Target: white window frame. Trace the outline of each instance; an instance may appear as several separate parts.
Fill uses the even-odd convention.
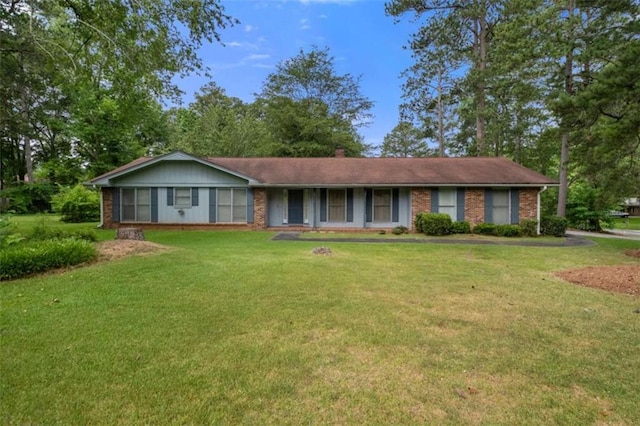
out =
[[[346,222],[347,212],[347,193],[346,189],[327,188],[327,212],[326,210],[327,215],[327,222],[332,223],[341,223]],[[330,194],[332,191],[337,192],[342,192],[342,202],[343,200],[342,207],[343,207],[342,212],[342,220],[332,220],[330,214],[332,205],[331,200]]]
[[[178,209],[191,208],[192,206],[192,187],[173,187],[174,195],[173,193],[174,204],[174,208]],[[180,203],[179,200],[183,198],[183,200],[187,198],[183,194],[180,198],[178,195],[178,191],[184,191],[188,192],[188,197],[188,202]]]
[[[458,210],[457,199],[457,188],[445,187],[441,187],[438,191],[438,212],[443,213],[442,209],[453,209],[453,214],[446,212],[450,216],[452,221],[457,221],[457,214]],[[443,204],[442,192],[453,193],[453,204]]]
[[[151,223],[151,188],[120,188],[120,222],[128,222]],[[124,191],[130,191],[133,190],[134,200],[133,206],[134,208],[134,220],[124,218]],[[148,220],[139,220],[139,206],[144,206],[148,206],[149,216]],[[139,204],[138,191],[147,191],[149,203],[147,204]]]
[[[216,217],[218,223],[248,223],[248,213],[247,192],[247,188],[218,188],[216,196]],[[230,221],[224,221],[220,220],[220,206],[225,207],[229,207],[229,212]],[[230,191],[230,204],[221,204],[220,201],[221,197],[220,196],[221,191]],[[236,214],[236,209],[239,207],[244,208],[244,220],[235,220]],[[237,206],[235,202],[239,192],[242,192],[244,197],[244,204]],[[242,196],[239,198],[242,199]]]
[[[494,188],[492,191],[492,200],[491,215],[492,223],[497,224],[495,225],[502,224],[511,224],[511,190],[502,188]],[[507,193],[507,202],[506,206],[497,206],[503,209],[506,207],[506,222],[502,222],[498,223],[495,218],[496,206],[495,202],[496,200],[495,194],[500,192]]]

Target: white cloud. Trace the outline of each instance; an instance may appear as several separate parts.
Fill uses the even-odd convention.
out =
[[[302,30],[306,30],[311,28],[311,27],[308,22],[309,22],[308,19],[304,18],[299,21],[300,26],[299,29]]]
[[[246,25],[244,29],[246,31],[244,32],[249,32],[257,30],[257,27],[255,27],[251,25]]]
[[[260,60],[267,59],[271,56],[268,54],[252,54],[244,58],[247,60]]]
[[[232,41],[230,42],[223,42],[226,47],[236,48],[240,48],[248,50],[257,50],[258,46],[257,45],[253,43],[245,42]],[[261,39],[257,41],[261,42]]]

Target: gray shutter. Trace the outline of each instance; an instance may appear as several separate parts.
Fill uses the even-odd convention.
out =
[[[199,188],[195,187],[193,187],[191,191],[191,205],[194,206],[198,206],[199,204]]]
[[[347,202],[346,211],[346,221],[349,222],[353,222],[353,188],[348,188],[346,191],[346,204]]]
[[[254,223],[254,192],[252,188],[247,188],[247,223],[251,224]]]
[[[320,191],[320,221],[322,222],[326,222],[327,220],[327,189],[325,188],[321,188]]]
[[[465,189],[463,188],[457,188],[457,222],[461,222],[465,220]]]
[[[493,198],[493,194],[492,189],[485,189],[485,217],[484,219],[485,223],[492,223],[493,219],[492,220]]]
[[[511,200],[510,204],[511,204],[511,217],[510,224],[519,224],[519,189],[513,187],[510,192]]]
[[[174,191],[173,187],[168,187],[166,188],[167,192],[167,206],[172,206],[174,205],[173,194],[174,196]]]
[[[434,213],[438,213],[439,209],[438,207],[439,205],[439,192],[438,188],[435,188],[431,189],[431,212]]]
[[[121,222],[120,221],[120,197],[121,193],[120,192],[120,188],[112,188],[112,222],[117,223]]]
[[[373,212],[372,214],[373,204],[373,190],[371,189],[365,189],[365,204],[366,202],[365,210],[366,222],[372,222],[373,218]]]
[[[158,221],[158,188],[151,188],[150,199],[151,197],[151,222],[153,223],[157,223]]]
[[[216,221],[216,188],[209,188],[209,222],[211,223],[215,223]]]
[[[399,220],[399,190],[398,188],[394,188],[393,190],[392,188],[392,222],[398,222]]]

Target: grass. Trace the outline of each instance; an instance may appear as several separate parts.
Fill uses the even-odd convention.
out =
[[[419,233],[412,233],[396,235],[390,232],[381,233],[377,232],[348,232],[326,231],[310,231],[300,233],[300,239],[333,239],[337,238],[358,239],[386,239],[391,240],[416,239],[428,241],[431,240],[479,240],[501,242],[545,242],[559,244],[564,243],[564,238],[552,237],[553,236],[527,237],[498,237],[489,235],[475,234],[453,234],[442,236],[430,236]]]
[[[640,217],[635,217],[631,218],[624,219],[618,218],[614,219],[614,229],[631,230],[640,230]]]
[[[571,285],[553,277],[553,271],[582,266],[639,262],[622,254],[622,250],[639,246],[635,241],[598,239],[595,247],[552,248],[415,244],[329,243],[333,256],[312,256],[314,242],[270,241],[271,232],[173,232],[147,231],[147,239],[177,248],[160,254],[128,258],[0,285],[0,421],[5,424],[44,423],[79,424],[289,423],[564,424],[640,424],[640,356],[640,317],[633,312],[640,303],[636,298]],[[466,391],[466,400],[455,390]]]

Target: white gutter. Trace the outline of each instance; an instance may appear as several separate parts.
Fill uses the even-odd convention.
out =
[[[541,234],[541,205],[541,193],[547,190],[548,186],[545,185],[538,193],[537,196],[537,235]]]
[[[98,228],[102,229],[104,224],[103,220],[104,214],[103,196],[103,192],[101,188],[100,191],[100,223],[98,226]],[[94,187],[95,189],[95,184]]]

